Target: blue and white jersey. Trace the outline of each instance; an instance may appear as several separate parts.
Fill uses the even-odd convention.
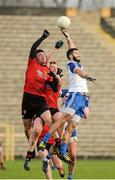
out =
[[[68,93],[69,89],[65,88],[67,89],[62,89],[61,92],[61,96],[62,98]]]
[[[87,82],[86,79],[83,78],[78,75],[79,74],[74,73],[74,71],[76,68],[80,68],[82,71],[83,67],[80,63],[73,61],[69,61],[67,65],[68,67],[69,81],[69,92],[88,92]]]

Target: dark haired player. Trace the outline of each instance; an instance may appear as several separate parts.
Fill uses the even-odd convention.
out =
[[[65,103],[65,106],[63,110],[63,121],[58,121],[58,122],[53,124],[49,131],[44,137],[39,146],[42,148],[40,149],[44,149],[46,145],[48,140],[53,132],[55,132],[60,126],[66,122],[69,122],[68,125],[64,138],[59,149],[60,158],[65,161],[65,162],[70,163],[68,156],[66,152],[67,150],[67,146],[71,137],[72,133],[76,127],[80,120],[80,118],[87,118],[89,113],[89,107],[88,109],[89,103],[89,99],[86,95],[87,92],[88,94],[87,81],[88,80],[93,82],[96,79],[89,76],[84,72],[83,67],[80,62],[80,55],[79,51],[75,46],[71,38],[67,32],[63,29],[62,28],[62,32],[66,38],[68,46],[67,56],[68,60],[67,67],[68,65],[69,83],[69,94],[67,99]]]

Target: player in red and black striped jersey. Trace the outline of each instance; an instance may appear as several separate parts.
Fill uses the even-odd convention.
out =
[[[58,100],[58,99],[60,95],[61,87],[62,83],[62,79],[61,78],[57,72],[59,68],[57,68],[57,65],[55,61],[51,61],[50,64],[50,71],[54,72],[53,73],[57,74],[56,76],[57,77],[59,82],[57,88],[57,92],[52,91],[51,87],[49,86],[47,86],[47,92],[46,99],[49,107],[53,107],[55,109],[59,108],[58,107],[58,102],[57,104]]]
[[[44,50],[40,49],[37,49],[38,47],[41,43],[44,40],[49,36],[49,32],[46,30],[44,30],[43,35],[36,41],[34,43],[31,48],[29,58],[28,64],[25,77],[25,81],[23,98],[22,103],[22,115],[25,131],[26,136],[29,140],[29,137],[31,133],[31,126],[34,115],[36,115],[36,117],[40,117],[49,125],[47,126],[51,126],[52,122],[52,119],[50,111],[49,111],[47,103],[45,99],[46,93],[46,83],[50,85],[51,89],[52,87],[55,92],[57,91],[57,85],[58,81],[56,77],[55,76],[51,77],[51,75],[47,74],[50,72],[48,66],[47,67],[48,62],[48,58],[45,53]],[[56,45],[55,46],[55,50],[60,48],[63,44],[63,42],[57,41]]]
[[[58,120],[61,116],[62,113],[59,112],[57,102],[58,97],[60,92],[62,81],[60,76],[62,76],[62,75],[58,70],[58,75],[57,72],[57,66],[56,62],[51,62],[50,65],[49,70],[50,68],[50,75],[55,76],[58,80],[57,88],[57,92],[54,92],[53,90],[49,84],[50,83],[46,83],[46,96],[45,98],[47,103],[52,116],[54,121]],[[25,160],[25,164],[24,166],[25,170],[29,170],[30,168],[27,167],[28,163],[30,164],[30,161],[32,157],[32,153],[35,147],[36,147],[37,141],[39,137],[41,132],[42,132],[44,124],[43,120],[39,117],[37,117],[34,121],[33,128],[33,132],[30,137],[29,140],[29,145],[27,153],[26,160],[30,160],[29,161],[27,164]],[[61,134],[61,131],[58,132]]]
[[[49,107],[50,111],[53,117],[56,113],[59,115],[60,115],[60,113],[58,107],[58,97],[59,99],[62,84],[62,80],[59,74],[57,74],[57,72],[58,68],[56,63],[55,61],[51,61],[50,64],[50,71],[54,73],[55,74],[57,79],[58,79],[57,92],[54,92],[50,86],[48,84],[47,87],[47,91],[46,100]],[[52,118],[55,120],[55,117]]]
[[[58,79],[58,85],[57,87],[58,91],[56,92],[53,91],[51,87],[47,83],[47,89],[46,100],[50,110],[52,116],[55,121],[55,118],[59,118],[60,114],[61,114],[58,109],[57,101],[59,96],[62,83],[60,76],[63,74],[59,73],[60,72],[62,72],[62,70],[60,71],[59,70],[57,67],[57,66],[56,62],[52,61],[54,62],[50,62],[50,68],[49,66],[50,71],[56,75]],[[38,138],[39,136],[39,142],[49,130],[49,128],[46,124],[44,125],[42,120],[43,119],[39,118],[39,121],[37,117],[37,121],[35,118],[34,123],[33,132],[29,139],[29,145],[30,145],[27,153],[26,160],[24,166],[25,170],[29,170],[31,168],[27,165],[30,165],[30,161],[32,157],[31,155],[32,155],[31,153],[35,147],[37,143]],[[55,165],[58,170],[61,177],[65,176],[64,175],[64,170],[63,165],[57,156],[58,155],[54,155],[53,157],[52,155],[52,159]],[[55,141],[53,137],[51,137],[48,142],[47,148],[48,149],[40,153],[43,159],[47,154],[48,153],[47,151],[51,146],[51,145],[55,143]],[[51,171],[50,167],[49,167],[47,172],[45,173],[46,177],[51,179],[52,174]],[[58,70],[58,73],[57,72]]]

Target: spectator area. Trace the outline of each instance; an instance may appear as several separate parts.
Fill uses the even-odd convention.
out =
[[[105,31],[110,34],[114,39],[115,37],[115,17],[112,17],[108,18],[102,18],[101,21],[101,25],[104,30]]]

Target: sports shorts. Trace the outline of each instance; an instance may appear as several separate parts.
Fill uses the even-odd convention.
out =
[[[49,109],[52,116],[58,112],[59,112],[59,109],[58,108],[54,108],[50,107]]]
[[[35,117],[40,117],[41,114],[47,110],[48,110],[48,108],[45,98],[43,96],[39,96],[31,94],[24,92],[22,102],[22,117],[23,119],[27,119]]]
[[[71,116],[75,116],[75,115],[80,117],[82,118],[86,117],[85,116],[86,111],[89,106],[89,102],[90,100],[88,96],[84,95],[80,94],[82,93],[76,92],[70,92],[68,93],[69,95],[66,100],[64,107],[62,111],[65,112],[69,113]]]

